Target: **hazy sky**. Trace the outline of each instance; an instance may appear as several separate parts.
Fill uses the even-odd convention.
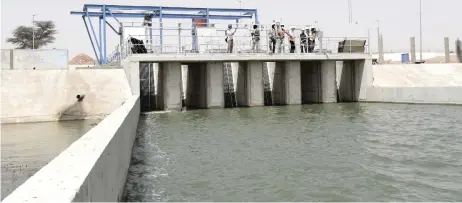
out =
[[[32,14],[37,13],[36,20],[54,20],[59,31],[56,42],[46,48],[68,49],[70,58],[81,53],[86,53],[93,56],[93,52],[81,17],[68,14],[72,10],[81,10],[84,4],[88,3],[95,4],[149,5],[156,6],[214,7],[239,8],[239,2],[235,0],[151,0],[113,0],[109,1],[99,0],[41,0],[37,1],[27,0],[1,0],[1,32],[2,48],[15,48],[10,44],[5,43],[6,38],[10,37],[13,29],[20,25],[30,25],[32,20]],[[353,0],[353,20],[365,25],[371,29],[371,38],[375,39],[377,26],[376,20],[380,20],[380,28],[385,40],[384,45],[386,50],[407,50],[409,46],[409,36],[416,36],[418,46],[419,26],[419,0]],[[346,29],[343,25],[348,23],[348,0],[293,0],[289,1],[259,0],[242,0],[243,8],[256,8],[259,12],[260,23],[270,23],[274,19],[283,19],[284,24],[310,24],[316,20],[325,31],[324,36],[342,36]],[[455,39],[462,36],[462,0],[422,0],[423,22],[423,46],[425,50],[443,51],[443,37],[450,37],[452,50]],[[107,29],[113,44],[117,42],[118,37]],[[108,55],[113,49],[108,46]],[[376,40],[371,40],[373,47]]]

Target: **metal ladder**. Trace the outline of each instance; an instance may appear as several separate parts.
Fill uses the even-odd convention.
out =
[[[229,102],[231,108],[236,107],[236,99],[234,95],[235,95],[235,92],[233,80],[232,66],[230,62],[225,62],[223,63],[224,85],[224,92],[225,92],[227,96],[228,97],[224,99]]]

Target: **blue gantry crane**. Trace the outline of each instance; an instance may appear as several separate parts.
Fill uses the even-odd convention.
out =
[[[163,19],[191,19],[194,27],[194,19],[203,19],[208,25],[210,20],[235,20],[236,22],[241,19],[253,19],[254,23],[259,24],[257,9],[240,9],[218,8],[179,7],[147,6],[119,5],[89,4],[85,4],[83,7],[83,11],[71,11],[70,14],[75,15],[81,15],[83,20],[96,58],[100,64],[104,64],[108,63],[107,50],[107,27],[111,28],[117,35],[122,35],[122,24],[120,19],[125,18],[138,18],[150,21],[153,18],[158,18],[161,25]],[[91,18],[99,18],[99,24],[98,35],[95,31]],[[159,29],[160,48],[162,47],[163,41],[162,25]],[[113,18],[118,25],[116,27],[107,20]],[[185,12],[196,12],[196,14],[189,14]],[[152,29],[150,33],[152,40]]]

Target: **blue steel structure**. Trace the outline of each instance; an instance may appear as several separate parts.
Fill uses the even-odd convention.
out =
[[[151,6],[116,5],[93,4],[85,4],[82,11],[71,11],[70,14],[75,15],[81,15],[85,25],[96,58],[100,64],[104,64],[108,63],[106,42],[107,36],[107,27],[110,27],[117,35],[122,35],[120,18],[144,18],[148,14],[152,14],[152,18],[158,18],[161,25],[163,19],[206,19],[206,23],[208,24],[210,20],[216,19],[221,20],[233,20],[237,21],[240,19],[254,19],[254,23],[259,24],[257,9],[238,9],[216,8],[173,7]],[[99,18],[99,32],[97,37],[91,18]],[[108,18],[113,18],[119,25],[119,29],[116,29],[108,20]],[[160,36],[160,44],[163,45],[163,40],[162,25],[159,32]],[[180,12],[199,12],[196,14],[186,14]],[[224,12],[234,14],[232,15],[225,15]],[[152,29],[149,34],[152,35]]]

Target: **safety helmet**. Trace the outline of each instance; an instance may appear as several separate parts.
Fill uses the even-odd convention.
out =
[[[232,24],[228,24],[228,28],[232,28]]]

